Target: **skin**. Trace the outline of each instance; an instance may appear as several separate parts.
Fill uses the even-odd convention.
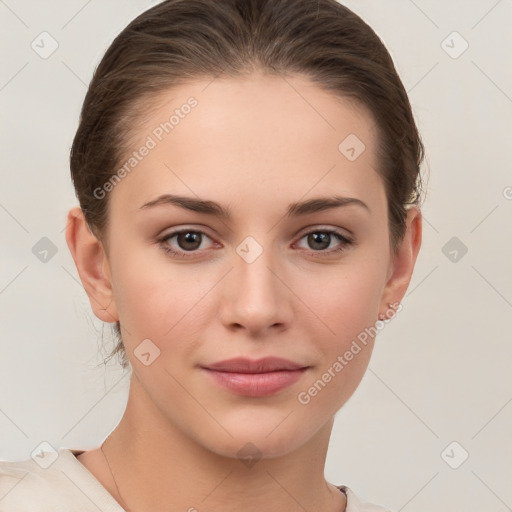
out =
[[[96,317],[108,323],[120,320],[124,342],[133,369],[126,412],[104,446],[122,497],[118,493],[100,449],[86,451],[78,458],[120,503],[123,498],[131,510],[157,510],[262,511],[345,511],[345,496],[324,479],[324,464],[335,414],[354,392],[366,370],[373,347],[373,339],[305,406],[296,399],[326,372],[366,327],[374,326],[379,313],[390,311],[387,304],[399,302],[407,290],[421,243],[421,212],[415,207],[409,210],[405,237],[394,255],[390,249],[386,194],[376,168],[374,120],[367,110],[324,91],[304,77],[278,77],[255,73],[245,79],[205,79],[164,92],[149,107],[131,136],[135,151],[168,115],[193,95],[199,103],[106,197],[110,203],[109,222],[103,243],[91,234],[79,207],[69,210],[66,239]],[[215,383],[199,366],[239,356],[255,359],[270,355],[286,358],[310,367],[296,383],[269,397],[240,397]],[[233,212],[229,220],[168,205],[140,210],[140,206],[165,192],[215,201]],[[361,199],[369,209],[352,204],[296,217],[284,216],[289,203],[338,194]],[[183,228],[206,233],[184,259],[163,252],[164,244],[186,253],[187,246],[177,236],[159,244],[157,238]],[[355,161],[349,161],[337,148],[349,134],[356,134],[367,148]],[[357,242],[333,253],[343,244],[332,234],[327,249],[307,237],[308,232],[322,233],[331,228]],[[248,235],[254,238],[264,251],[250,264],[235,251]],[[133,352],[145,338],[160,349],[160,355],[146,367]],[[263,457],[250,468],[237,459],[237,452],[250,441]]]

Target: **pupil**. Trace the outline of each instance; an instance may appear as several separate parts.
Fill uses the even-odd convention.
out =
[[[320,249],[324,249],[328,247],[330,242],[330,234],[326,233],[311,233],[308,238],[308,242],[312,242],[313,248]],[[320,247],[317,246],[315,247],[316,244],[320,244]]]
[[[200,240],[199,233],[187,232],[185,233],[180,233],[178,236],[178,242],[180,247],[184,250],[192,250],[197,249],[200,245]]]

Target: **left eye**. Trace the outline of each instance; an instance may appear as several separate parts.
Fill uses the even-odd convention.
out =
[[[334,252],[332,251],[326,251],[333,241],[338,243],[340,246],[333,251],[340,251],[345,249],[348,245],[353,244],[351,240],[337,232],[332,230],[318,230],[307,233],[301,239],[301,240],[305,239],[310,248],[314,250],[314,252]]]

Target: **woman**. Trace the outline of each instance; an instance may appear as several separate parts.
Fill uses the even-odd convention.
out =
[[[348,486],[328,484],[323,476],[325,459],[335,414],[355,391],[367,368],[377,332],[401,307],[421,244],[420,175],[423,147],[405,91],[386,49],[371,28],[336,0],[168,0],[146,11],[126,27],[107,50],[88,89],[71,152],[71,174],[80,206],[69,211],[66,239],[96,317],[115,326],[120,339],[115,351],[132,370],[128,403],[120,423],[100,446],[91,450],[42,451],[27,461],[1,463],[1,511],[36,510],[309,511],[382,511],[387,509],[363,502]]]

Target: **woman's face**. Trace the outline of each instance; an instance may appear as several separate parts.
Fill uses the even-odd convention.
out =
[[[390,251],[386,194],[376,170],[374,122],[367,112],[326,92],[304,78],[273,77],[256,74],[246,79],[219,79],[199,81],[166,92],[134,130],[133,145],[119,183],[105,186],[109,208],[107,274],[113,289],[108,311],[120,320],[125,347],[133,369],[132,400],[151,400],[163,421],[215,453],[234,457],[248,442],[265,457],[284,455],[313,439],[354,392],[367,367],[373,345],[371,333],[380,312],[403,297],[387,283],[394,271]],[[257,360],[270,357],[282,358],[302,369],[283,371],[283,366],[250,368],[221,365],[224,371],[212,371],[214,364],[235,358]],[[264,373],[239,375],[243,370]],[[352,200],[335,203],[341,197]]]

